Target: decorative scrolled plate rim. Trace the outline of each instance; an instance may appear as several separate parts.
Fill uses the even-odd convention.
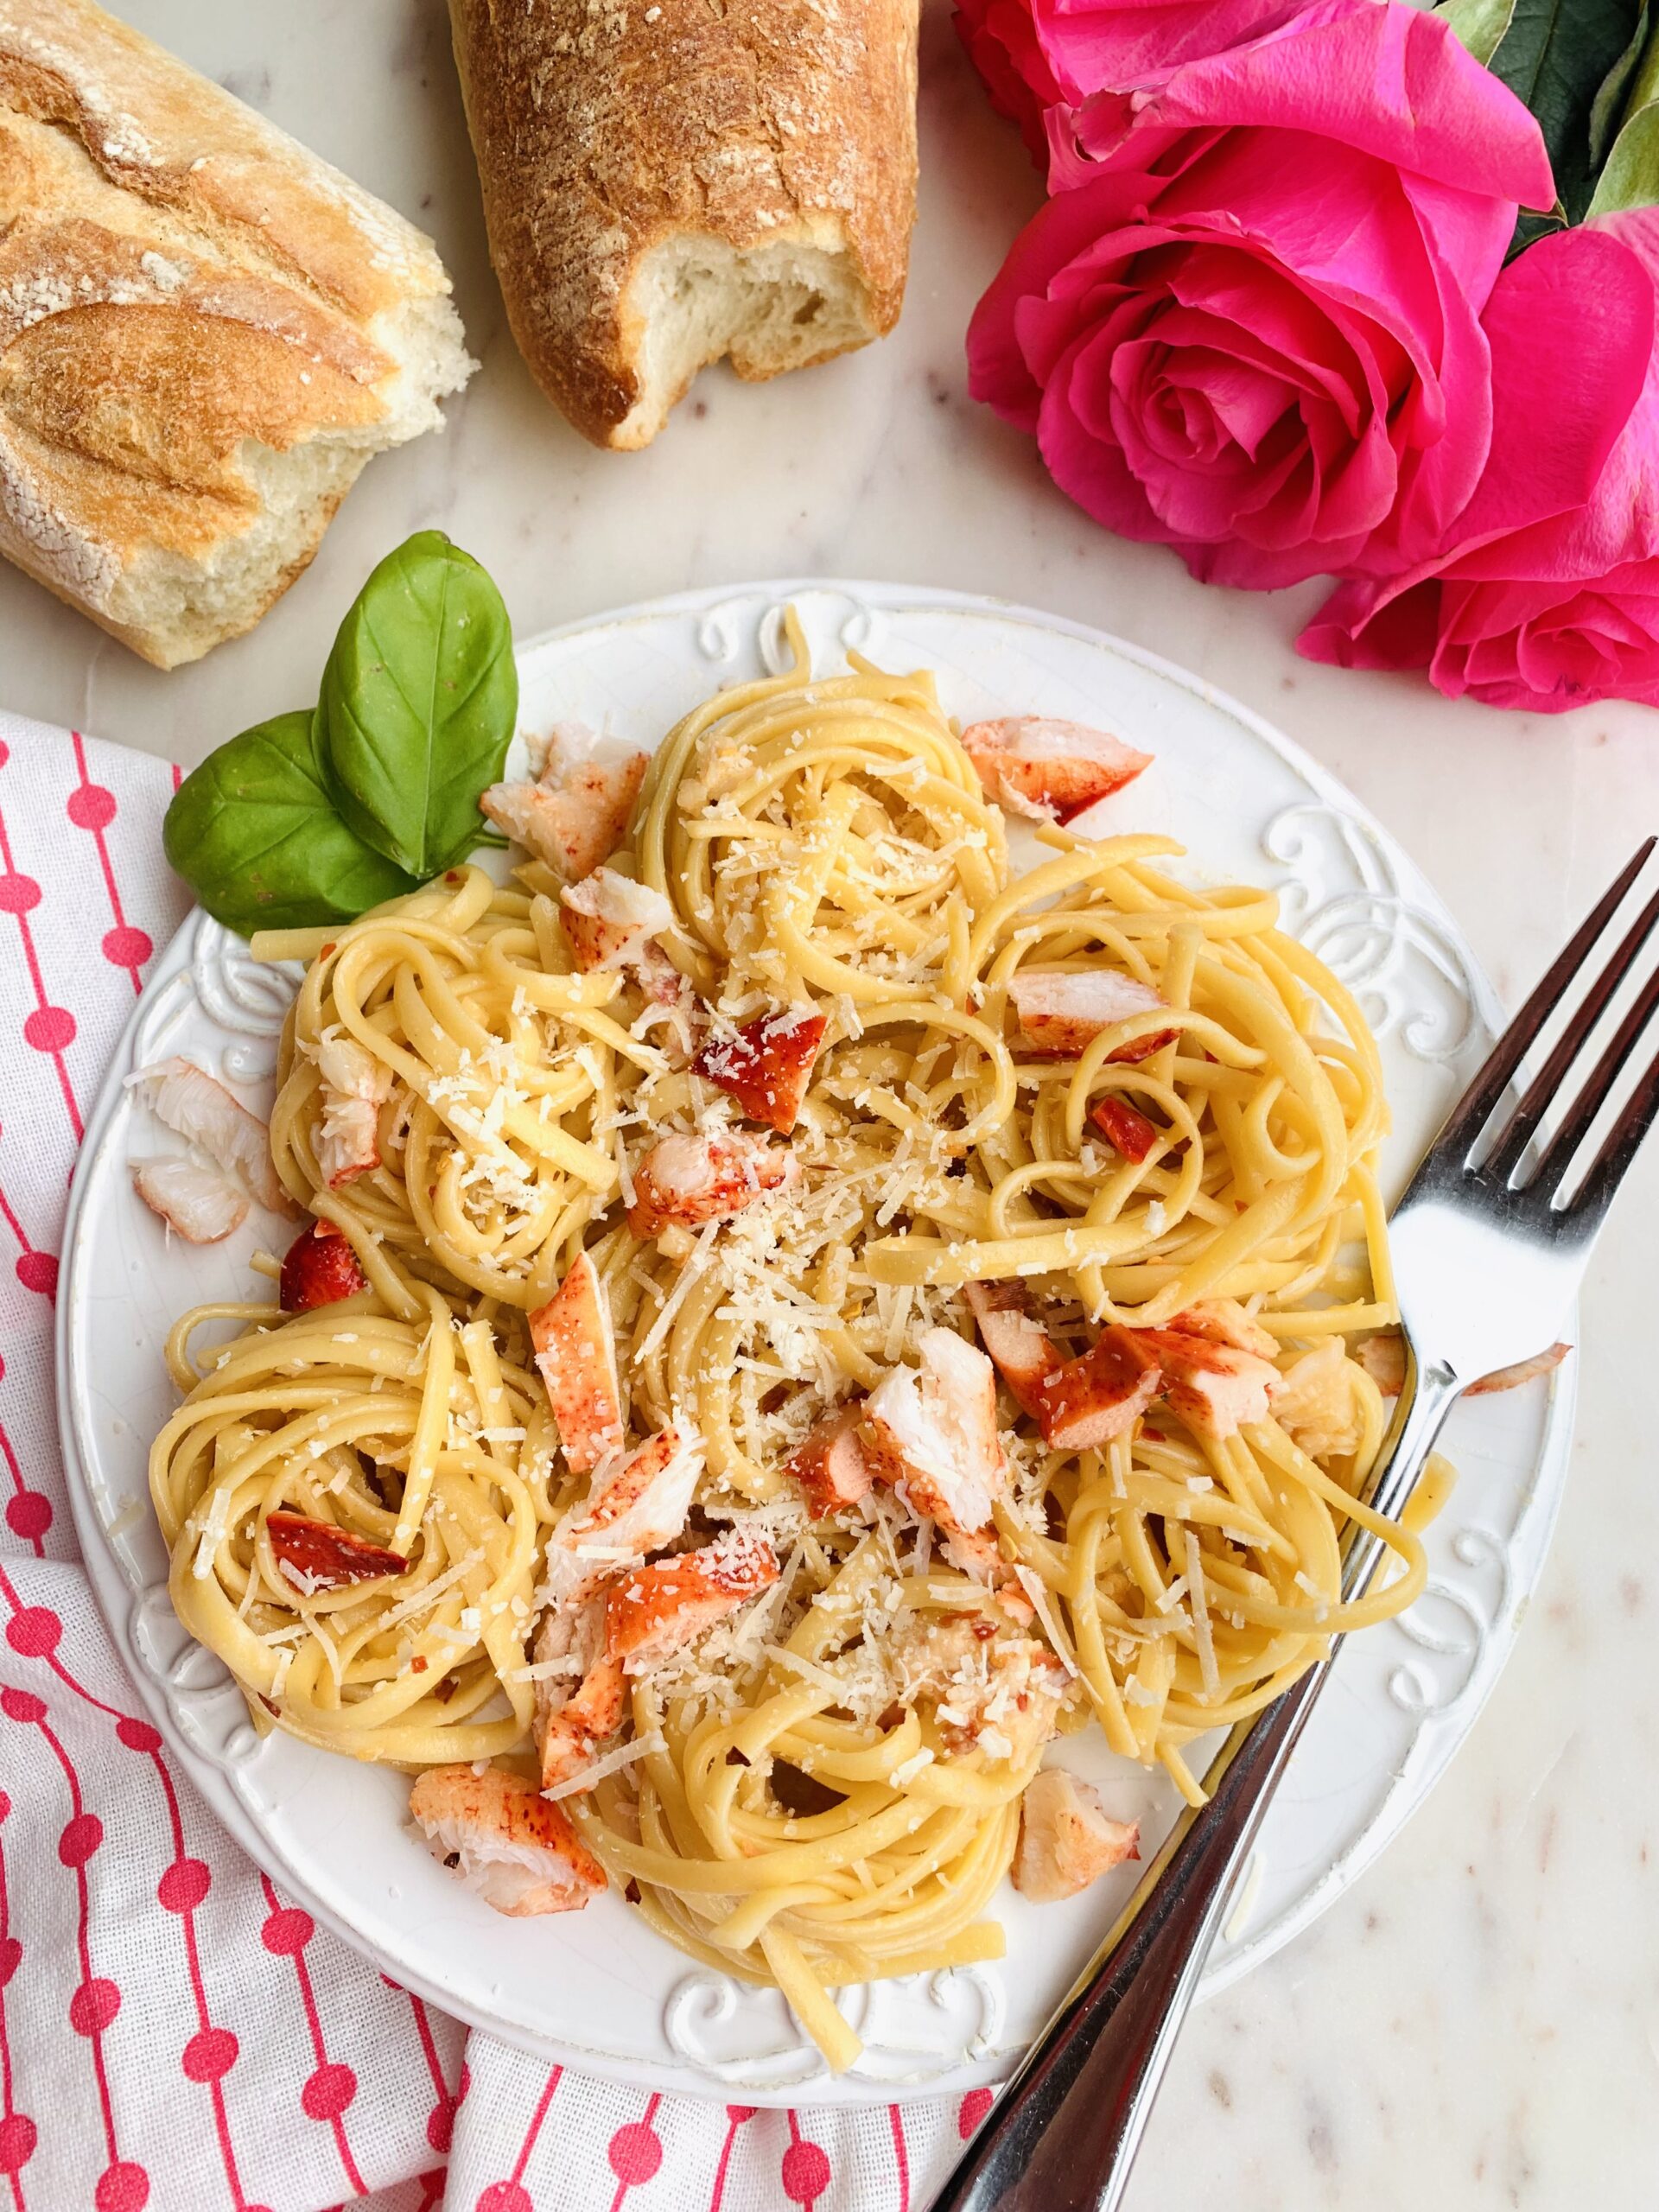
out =
[[[232,1082],[258,1083],[281,1010],[274,979],[243,973],[234,940],[194,914],[157,963],[114,1058],[89,1123],[71,1195],[58,1319],[58,1414],[74,1520],[94,1593],[142,1698],[188,1774],[235,1839],[313,1916],[424,1999],[550,2059],[655,2088],[766,2104],[884,2102],[903,2089],[957,2093],[1005,2079],[1038,2018],[1020,2018],[1021,1982],[1062,1989],[1117,1907],[1117,1893],[1037,1910],[1011,1897],[1009,1961],[849,1994],[868,2051],[854,2074],[831,2081],[780,1999],[695,1969],[629,1916],[622,1962],[604,2019],[557,1997],[558,1920],[537,1973],[547,2001],[527,2004],[474,1968],[493,1916],[442,1916],[451,1885],[414,1852],[398,1878],[425,1901],[368,1933],[344,1867],[363,1853],[302,1848],[294,1840],[294,1758],[327,1759],[282,1739],[257,1738],[229,1679],[174,1648],[142,1551],[160,1542],[132,1506],[144,1439],[112,1442],[80,1342],[100,1222],[119,1204],[137,1209],[120,1163],[132,1098],[123,1084],[141,1039],[151,1054],[195,1020]],[[1334,777],[1254,712],[1157,655],[1091,628],[1009,602],[899,585],[798,578],[690,592],[563,626],[519,650],[524,693],[582,685],[590,660],[639,700],[650,687],[636,671],[652,656],[703,687],[777,659],[781,607],[796,601],[821,652],[859,651],[915,666],[925,650],[893,632],[959,630],[969,662],[954,677],[1013,711],[1033,700],[995,688],[998,655],[1041,684],[1046,639],[1059,691],[1129,690],[1155,727],[1127,733],[1167,744],[1165,715],[1188,716],[1191,770],[1182,803],[1200,815],[1215,763],[1257,746],[1285,771],[1281,802],[1253,825],[1256,871],[1287,889],[1287,915],[1344,974],[1380,1022],[1389,1080],[1440,1084],[1446,1104],[1501,1019],[1497,999],[1447,911],[1408,856]],[[1230,1986],[1303,1929],[1375,1860],[1449,1764],[1502,1670],[1547,1551],[1566,1473],[1575,1378],[1572,1361],[1520,1407],[1469,1417],[1475,1518],[1463,1518],[1455,1492],[1427,1593],[1406,1619],[1351,1643],[1313,1728],[1265,1827],[1263,1847],[1201,1986],[1205,1995]],[[1349,1771],[1342,1762],[1345,1713],[1404,1731],[1390,1756]],[[388,1777],[331,1760],[330,1775],[349,1777],[385,1832]],[[1327,1801],[1345,1792],[1353,1819],[1308,1850],[1306,1831],[1333,1828]],[[701,2038],[747,2023],[747,2041],[717,2050]],[[1156,768],[1143,781],[1149,811],[1160,805]],[[404,1894],[388,1880],[375,1903]]]

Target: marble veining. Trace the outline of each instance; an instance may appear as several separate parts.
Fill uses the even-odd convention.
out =
[[[1659,809],[1659,724],[1643,709],[1614,706],[1549,722],[1446,702],[1411,679],[1353,675],[1299,663],[1289,645],[1319,587],[1264,597],[1198,588],[1171,554],[1109,538],[1053,491],[1028,443],[968,402],[960,339],[969,309],[1037,192],[1017,140],[990,116],[950,33],[948,0],[925,0],[921,218],[905,321],[883,346],[764,388],[707,375],[654,448],[638,457],[594,453],[549,411],[515,355],[490,272],[440,0],[295,0],[286,8],[223,8],[202,0],[111,0],[115,7],[432,230],[453,271],[471,346],[485,365],[439,437],[374,462],[346,503],[314,568],[254,635],[170,677],[149,670],[11,570],[0,571],[0,693],[8,706],[192,763],[238,727],[309,698],[340,611],[372,561],[412,527],[444,526],[499,577],[521,635],[658,592],[787,574],[880,575],[1001,594],[1101,626],[1186,664],[1279,724],[1353,787],[1433,878],[1506,997],[1520,993]],[[1503,1680],[1459,1759],[1389,1853],[1310,1932],[1195,2016],[1178,2055],[1129,2197],[1130,2212],[1224,2202],[1230,2212],[1637,2211],[1659,2200],[1659,1688],[1651,1662],[1659,1605],[1643,1544],[1656,1507],[1638,1376],[1652,1358],[1648,1250],[1659,1207],[1659,1157],[1644,1161],[1587,1285],[1574,1474],[1549,1565]]]

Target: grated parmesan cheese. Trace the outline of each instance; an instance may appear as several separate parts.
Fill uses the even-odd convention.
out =
[[[1200,1547],[1195,1531],[1189,1526],[1183,1529],[1187,1582],[1191,1596],[1191,1611],[1205,1691],[1213,1700],[1219,1689],[1219,1677],[1206,1599]]]
[[[230,1532],[228,1517],[232,1495],[229,1486],[222,1484],[214,1490],[201,1524],[192,1568],[194,1579],[205,1580],[212,1573],[217,1551]]]
[[[1073,1679],[1080,1679],[1080,1671],[1071,1654],[1067,1639],[1063,1637],[1052,1609],[1047,1588],[1034,1570],[1021,1563],[1014,1566],[1014,1573],[1029,1599],[1055,1656]]]

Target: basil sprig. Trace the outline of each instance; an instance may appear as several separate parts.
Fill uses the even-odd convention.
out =
[[[316,712],[303,709],[276,716],[222,745],[182,783],[164,818],[163,841],[167,859],[217,920],[246,937],[261,928],[299,927],[351,919],[372,906],[417,887],[415,880],[358,838],[337,812],[324,772]]]
[[[376,567],[342,624],[324,672],[320,710],[340,813],[361,839],[407,872],[424,880],[465,855],[480,838],[478,794],[497,778],[514,725],[518,692],[509,621],[500,594],[482,566],[439,533],[429,531],[413,537]]]
[[[499,778],[515,725],[518,692],[509,617],[486,570],[438,531],[416,534],[374,569],[341,626],[326,668],[318,707],[276,716],[227,741],[183,782],[166,816],[163,842],[168,861],[214,918],[239,932],[343,922],[455,865],[482,843],[500,842],[478,811],[480,792]]]

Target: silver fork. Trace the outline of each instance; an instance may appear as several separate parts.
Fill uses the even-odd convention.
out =
[[[1659,841],[1649,838],[1548,970],[1451,1115],[1395,1210],[1390,1236],[1410,1361],[1399,1406],[1370,1492],[1372,1503],[1391,1517],[1405,1504],[1451,1407],[1468,1384],[1550,1345],[1570,1313],[1592,1243],[1624,1173],[1659,1110],[1659,1056],[1649,1065],[1576,1183],[1572,1173],[1659,1003],[1659,970],[1646,981],[1587,1075],[1579,1076],[1586,1049],[1659,918],[1659,894],[1649,900],[1593,976],[1589,961]],[[1115,2212],[1171,2051],[1264,1813],[1331,1669],[1328,1657],[1260,1715],[1233,1730],[1206,1777],[1210,1802],[1182,1818],[1116,1927],[1023,2063],[935,2202],[933,2212]],[[1584,977],[1588,978],[1560,1036],[1517,1100],[1512,1096],[1523,1060]],[[1348,1545],[1344,1597],[1365,1589],[1383,1548],[1363,1531]]]

